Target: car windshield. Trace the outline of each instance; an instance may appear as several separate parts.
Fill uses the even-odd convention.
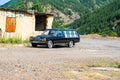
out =
[[[41,34],[44,35],[48,35],[57,36],[57,30],[46,30]]]
[[[41,34],[44,35],[48,35],[50,31],[51,30],[46,30]]]

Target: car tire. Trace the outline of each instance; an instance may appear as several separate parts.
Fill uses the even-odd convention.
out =
[[[52,41],[50,39],[47,43],[47,47],[49,48],[53,48],[54,45]]]
[[[73,41],[69,41],[68,46],[70,48],[72,48],[74,46],[74,42]]]
[[[37,47],[37,44],[33,43],[32,42],[32,47]]]
[[[73,43],[73,46],[75,46],[75,43]]]

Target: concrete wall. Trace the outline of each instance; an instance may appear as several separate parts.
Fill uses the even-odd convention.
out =
[[[0,12],[0,27],[2,30],[2,36],[3,38],[3,34],[5,33],[6,22],[6,19],[5,12],[1,11]]]
[[[46,24],[47,29],[52,28],[52,23],[54,18],[52,17],[54,16],[47,16],[47,26]]]
[[[21,18],[17,18],[16,21],[17,21],[16,28],[16,33],[15,31],[16,34],[14,35],[19,36],[23,39],[26,39],[27,38],[34,33],[35,21],[34,15],[28,15],[26,16],[25,16]]]

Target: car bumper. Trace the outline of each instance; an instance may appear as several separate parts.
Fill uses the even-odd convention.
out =
[[[48,44],[46,42],[42,41],[31,41],[31,43],[33,43],[41,45]]]

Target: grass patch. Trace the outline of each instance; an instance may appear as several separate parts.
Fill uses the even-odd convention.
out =
[[[100,63],[95,63],[87,66],[90,67],[111,67],[116,68],[120,68],[120,62],[114,62],[106,63],[102,62],[104,63],[98,62]]]
[[[120,68],[120,64],[119,63],[118,68]]]
[[[29,39],[23,40],[20,38],[0,38],[0,43],[9,44],[27,44],[25,45],[30,44]]]
[[[0,43],[10,44],[8,43],[13,44],[21,44],[22,43],[22,39],[20,38],[0,38]]]

